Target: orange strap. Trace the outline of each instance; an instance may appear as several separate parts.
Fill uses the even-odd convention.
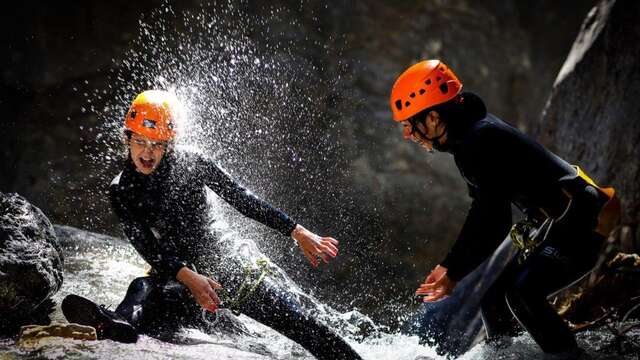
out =
[[[619,199],[616,195],[616,190],[612,187],[603,188],[599,186],[585,173],[579,167],[574,165],[573,167],[577,170],[577,175],[589,184],[593,186],[602,193],[607,196],[609,200],[605,204],[600,211],[598,218],[598,224],[595,231],[606,237],[610,235],[609,234],[615,227],[618,223],[621,215],[621,204]]]

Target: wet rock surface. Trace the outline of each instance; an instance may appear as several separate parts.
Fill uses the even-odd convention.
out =
[[[168,358],[189,359],[204,359],[211,358],[212,354],[221,359],[264,359],[273,358],[273,345],[270,349],[261,337],[266,333],[275,338],[279,336],[261,326],[256,331],[256,323],[245,317],[240,319],[232,315],[223,314],[221,319],[211,326],[211,337],[201,330],[185,329],[166,339],[160,340],[142,334],[137,344],[121,344],[110,341],[74,341],[62,338],[50,338],[32,348],[25,349],[15,348],[13,344],[8,344],[7,352],[12,354],[17,353],[22,358],[37,358],[39,354],[48,354],[55,358],[57,353],[63,351],[66,356],[74,356],[78,358],[135,358],[164,359]],[[65,258],[65,283],[54,298],[59,304],[67,294],[76,294],[87,298],[110,309],[115,309],[122,300],[131,281],[144,275],[149,268],[131,245],[123,239],[63,225],[53,225]],[[58,305],[51,319],[57,323],[67,323]],[[297,351],[305,353],[289,341],[288,346],[296,347]],[[245,328],[248,322],[250,329]]]
[[[637,25],[640,14],[640,1],[609,0],[600,2],[589,14],[583,23],[579,34],[558,76],[541,118],[536,127],[536,131],[544,145],[566,159],[579,165],[600,184],[615,187],[622,203],[624,232],[629,234],[621,250],[631,252],[640,250],[640,237],[638,225],[640,221],[640,123],[638,116],[640,112],[640,72],[638,68],[638,55],[640,51],[640,29]]]
[[[48,299],[58,291],[63,281],[63,257],[52,226],[50,222],[42,212],[22,197],[16,194],[0,194],[0,332],[10,334],[22,325],[36,321],[40,323],[47,321],[47,316],[50,311],[52,304]]]
[[[45,325],[34,325],[22,326],[17,344],[20,348],[34,348],[43,346],[54,338],[64,338],[78,340],[97,340],[96,330],[92,327],[71,323],[68,324],[60,323]]]

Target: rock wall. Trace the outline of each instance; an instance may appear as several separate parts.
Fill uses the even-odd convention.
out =
[[[555,81],[554,86],[543,113],[536,126],[536,132],[544,144],[564,158],[578,164],[600,184],[614,186],[622,202],[623,214],[623,250],[632,252],[640,249],[640,176],[640,103],[636,98],[640,93],[640,68],[637,63],[640,52],[640,29],[637,25],[640,18],[640,3],[636,1],[619,0],[615,1],[602,1],[590,11],[582,25],[581,30]]]

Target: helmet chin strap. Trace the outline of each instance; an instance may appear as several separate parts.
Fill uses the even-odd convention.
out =
[[[447,133],[447,127],[445,123],[443,130],[439,135],[432,137],[427,136],[424,132],[417,127],[417,121],[410,121],[412,128],[412,133],[417,132],[420,136],[426,140],[431,142],[436,150],[440,151],[444,151],[446,147],[443,143],[442,145],[439,140]]]

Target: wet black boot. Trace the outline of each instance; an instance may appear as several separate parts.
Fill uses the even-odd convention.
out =
[[[97,338],[101,340],[106,339],[124,343],[135,343],[139,337],[134,327],[116,313],[96,304],[89,300],[83,297],[71,294],[65,297],[62,302],[61,308],[65,317],[69,322],[78,324],[91,326],[96,328]]]

